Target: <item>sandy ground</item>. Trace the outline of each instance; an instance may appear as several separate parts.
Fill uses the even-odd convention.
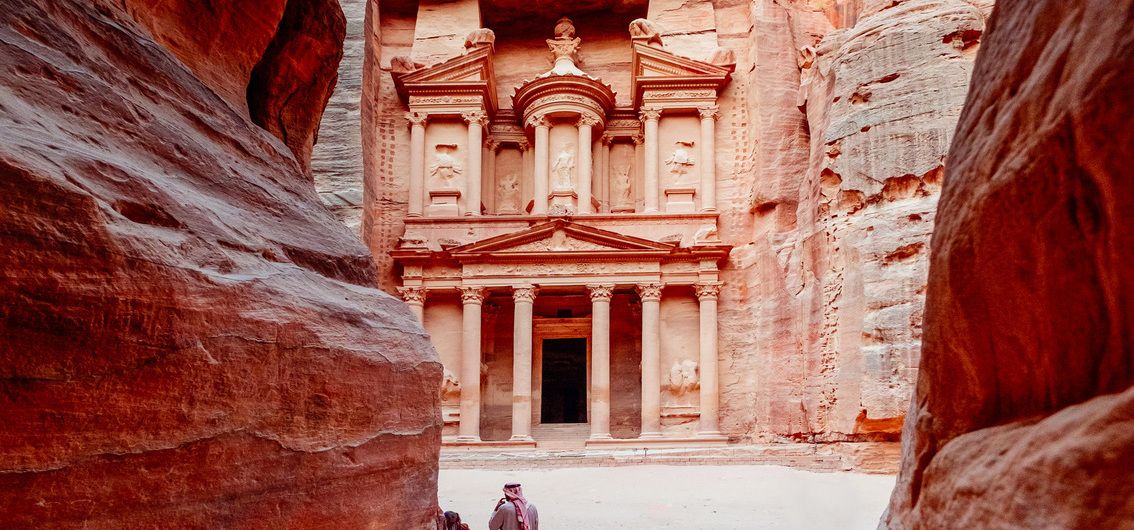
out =
[[[509,471],[483,470],[441,470],[439,482],[439,501],[443,509],[457,511],[473,530],[484,530],[505,481],[522,482],[526,497],[538,507],[542,530],[634,529],[875,529],[895,481],[894,477],[848,473],[817,473],[776,466],[685,466],[643,465],[638,466]]]

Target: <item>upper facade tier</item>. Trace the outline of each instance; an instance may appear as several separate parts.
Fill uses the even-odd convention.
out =
[[[547,42],[551,69],[515,86],[510,108],[501,108],[496,95],[494,31],[479,28],[467,37],[463,54],[429,66],[396,57],[391,64],[398,93],[406,105],[412,141],[408,152],[393,155],[410,157],[408,217],[449,218],[489,215],[547,216],[613,214],[675,214],[716,211],[715,125],[718,93],[728,82],[733,68],[730,52],[717,53],[709,62],[685,58],[666,48],[650,22],[641,18],[630,23],[631,45],[628,53],[633,94],[632,107],[615,107],[616,94],[609,84],[581,69],[582,42],[571,19],[561,18]]]

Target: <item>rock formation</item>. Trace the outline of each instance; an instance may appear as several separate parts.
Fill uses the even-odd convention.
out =
[[[906,424],[901,475],[882,526],[894,528],[1126,528],[1134,518],[1134,487],[1128,477],[1134,465],[1134,364],[1129,331],[1134,327],[1134,184],[1126,173],[1134,160],[1134,131],[1128,122],[1134,108],[1129,96],[1134,76],[1134,3],[1127,1],[1000,3],[984,42],[949,163],[932,245],[924,346],[915,397]]]
[[[427,528],[433,522],[440,422],[438,390],[443,372],[422,329],[402,303],[374,289],[375,273],[368,251],[321,206],[303,167],[333,76],[342,34],[341,16],[331,2],[294,0],[256,3],[31,0],[5,3],[0,16],[0,206],[0,425],[0,528]]]

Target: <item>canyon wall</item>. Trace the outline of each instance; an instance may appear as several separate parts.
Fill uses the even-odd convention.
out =
[[[1134,466],[1134,264],[1134,184],[1126,173],[1134,160],[1131,89],[1134,84],[1134,1],[1000,3],[986,37],[954,143],[933,239],[921,369],[904,436],[902,471],[882,526],[893,528],[1126,528],[1134,518],[1134,487],[1128,477]]]
[[[376,272],[369,251],[323,207],[305,171],[323,105],[333,86],[345,20],[329,0],[278,0],[249,6],[236,2],[30,0],[5,3],[0,20],[0,301],[0,528],[431,528],[435,517],[441,366],[420,325],[401,302],[373,288]]]

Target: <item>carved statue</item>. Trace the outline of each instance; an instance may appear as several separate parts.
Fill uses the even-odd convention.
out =
[[[564,144],[551,168],[555,176],[555,189],[569,190],[573,188],[572,178],[575,167],[575,160],[572,146]]]
[[[633,201],[632,197],[631,176],[630,178],[631,166],[627,164],[616,170],[614,182],[616,201],[615,206],[627,206],[631,205]]]
[[[520,198],[519,179],[517,172],[513,171],[506,174],[501,181],[499,189],[499,210],[504,211],[519,211]]]
[[[699,389],[699,374],[698,365],[695,361],[689,360],[683,360],[674,364],[670,369],[667,382],[667,388],[674,396],[679,398]]]
[[[459,397],[461,388],[460,382],[455,375],[449,369],[445,368],[443,372],[443,380],[441,390],[441,396],[443,400],[454,399]]]
[[[466,37],[464,44],[466,51],[482,45],[492,45],[495,40],[495,34],[491,29],[483,28],[479,28],[469,33]]]
[[[669,168],[671,174],[674,175],[674,183],[682,182],[692,166],[695,164],[687,149],[693,146],[693,142],[683,141],[676,141],[677,147],[669,158],[664,162]]]
[[[561,40],[570,40],[575,38],[576,34],[576,29],[572,21],[567,17],[562,17],[556,24],[553,31],[556,39]]]
[[[456,177],[460,176],[462,172],[461,166],[457,159],[450,154],[458,148],[455,144],[438,144],[435,146],[436,152],[434,156],[434,161],[430,169],[430,173],[433,178],[441,182],[442,187],[450,189],[456,187],[455,182]]]
[[[630,24],[629,29],[632,40],[637,40],[642,39],[648,44],[655,44],[659,46],[663,45],[659,30],[651,21],[643,18],[633,20]]]

